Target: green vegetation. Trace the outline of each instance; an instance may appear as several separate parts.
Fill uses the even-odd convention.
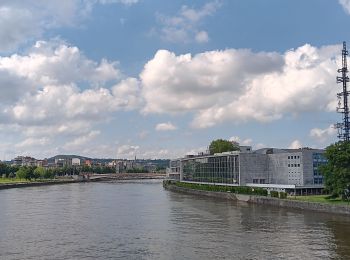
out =
[[[171,181],[167,183],[169,184],[170,183],[175,185],[179,187],[182,187],[192,189],[208,191],[221,192],[228,192],[240,194],[254,195],[267,196],[267,190],[260,188],[255,188],[244,186],[223,186],[219,185],[199,184],[192,183],[178,182]]]
[[[277,191],[270,191],[270,193],[271,197],[275,197],[278,198],[279,196],[279,192]]]
[[[333,199],[339,197],[343,200],[349,200],[350,196],[350,142],[342,141],[331,145],[326,148],[325,156],[329,162],[320,169],[324,176],[325,182],[325,191],[330,194]]]
[[[212,141],[209,146],[209,150],[210,154],[220,153],[224,152],[235,151],[239,150],[239,148],[238,144],[230,141],[221,139],[217,139]]]
[[[19,183],[30,182],[29,180],[16,178],[0,178],[0,184],[6,184],[15,183]]]
[[[279,198],[282,199],[287,199],[287,193],[285,192],[279,192]]]
[[[113,167],[103,166],[89,166],[85,165],[80,168],[74,168],[78,171],[84,172],[85,173],[89,173],[104,174],[115,173],[116,171],[117,170]]]
[[[29,167],[25,166],[21,166],[16,173],[16,178],[19,179],[31,180],[44,179],[53,179],[55,176],[55,171],[51,169],[45,169],[41,167],[31,166]]]
[[[275,198],[286,199],[287,199],[287,194],[286,192],[270,191],[270,196]]]
[[[331,196],[327,195],[310,195],[306,196],[302,196],[290,197],[290,199],[301,201],[312,202],[325,203],[339,205],[349,205],[349,202],[347,202],[343,200],[340,198],[332,198]]]
[[[143,168],[131,168],[133,169],[129,169],[128,168],[127,173],[148,173],[149,171],[147,169]]]
[[[16,173],[19,169],[19,166],[12,166],[4,163],[0,163],[0,177],[8,178],[12,178],[15,177],[15,171]]]

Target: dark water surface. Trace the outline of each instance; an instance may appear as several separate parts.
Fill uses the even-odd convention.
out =
[[[88,183],[0,190],[0,259],[113,259],[350,259],[350,218],[310,212],[302,212],[200,197],[164,191],[160,181],[133,181],[135,182]]]

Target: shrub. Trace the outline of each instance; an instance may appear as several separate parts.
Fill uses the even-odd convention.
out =
[[[270,191],[271,198],[272,197],[280,198],[279,197],[279,192],[275,191]]]
[[[279,198],[282,199],[286,199],[287,197],[287,193],[285,192],[280,192],[279,194]]]
[[[255,188],[244,186],[228,186],[209,184],[189,183],[176,181],[178,182],[171,181],[171,183],[167,181],[166,180],[165,185],[171,184],[175,184],[176,186],[181,187],[192,189],[208,191],[219,192],[227,192],[241,194],[254,195],[267,196],[268,193],[266,189],[260,188]],[[277,198],[278,196],[278,191],[277,193]]]

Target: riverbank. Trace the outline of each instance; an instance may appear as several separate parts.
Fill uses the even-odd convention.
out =
[[[190,194],[211,197],[225,199],[240,201],[251,203],[287,208],[302,210],[309,210],[327,213],[336,214],[341,214],[350,215],[350,206],[345,205],[331,204],[315,202],[311,202],[289,199],[283,199],[270,197],[266,196],[262,196],[246,194],[239,194],[227,192],[208,191],[197,189],[193,189],[185,187],[180,187],[175,184],[175,182],[167,181],[163,181],[163,187],[168,190],[176,192],[180,192]]]
[[[23,181],[15,179],[11,181],[5,182],[0,182],[0,189],[20,188],[24,187],[43,186],[49,185],[68,184],[72,183],[91,182],[97,182],[108,181],[106,182],[114,181],[133,180],[156,179],[161,179],[161,180],[165,178],[165,174],[133,173],[122,173],[118,174],[95,174],[91,175],[87,178],[79,179],[55,179],[51,180],[31,181],[27,181],[23,180]]]
[[[25,187],[44,186],[53,185],[66,184],[84,182],[84,180],[65,179],[63,180],[53,180],[41,181],[23,182],[4,183],[0,183],[0,190],[4,189],[19,188]]]

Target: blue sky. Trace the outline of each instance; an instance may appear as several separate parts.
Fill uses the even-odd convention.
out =
[[[336,140],[336,131],[330,126],[342,118],[335,112],[336,94],[341,89],[335,82],[336,70],[340,65],[341,43],[350,39],[347,26],[350,22],[350,1],[252,0],[163,1],[159,0],[27,0],[0,1],[0,83],[2,94],[0,101],[0,159],[10,159],[17,155],[30,155],[40,158],[61,154],[77,154],[94,157],[127,158],[172,158],[203,150],[215,138],[231,139],[255,147],[325,147]]]

